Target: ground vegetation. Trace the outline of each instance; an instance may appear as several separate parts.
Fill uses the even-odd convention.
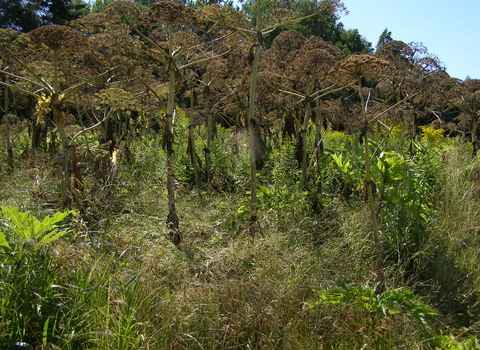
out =
[[[189,4],[166,1],[152,4],[115,0],[74,21],[45,26],[23,33],[14,27],[0,29],[0,210],[0,348],[85,349],[477,349],[480,326],[480,240],[479,81],[451,78],[438,60],[421,45],[393,39],[386,28],[374,53],[360,44],[358,32],[344,35],[355,49],[335,33],[341,2],[246,2],[243,12],[218,2]],[[325,36],[314,31],[325,25]]]

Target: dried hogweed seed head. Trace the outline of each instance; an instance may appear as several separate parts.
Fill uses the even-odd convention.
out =
[[[77,49],[87,45],[87,40],[81,33],[74,29],[69,27],[58,25],[51,25],[38,28],[28,34],[34,44],[42,44],[53,50],[66,49]]]
[[[231,7],[213,3],[213,4],[203,6],[196,11],[197,15],[200,21],[207,22],[215,22],[221,26],[229,28],[236,27],[241,28],[248,27],[248,22],[245,16]]]
[[[292,30],[283,31],[273,39],[271,49],[277,50],[285,52],[289,52],[291,51],[300,49],[306,40],[304,36],[296,31]]]
[[[326,50],[333,56],[337,59],[343,58],[344,54],[337,46],[336,46],[329,44],[322,39],[322,38],[315,36],[312,35],[305,41],[301,49],[303,51],[308,51],[316,49],[322,49]]]
[[[162,1],[153,4],[139,17],[139,22],[146,27],[150,27],[158,25],[159,23],[167,23],[187,26],[188,27],[194,27],[198,25],[199,20],[194,10],[183,5],[172,1]]]
[[[5,43],[9,43],[13,42],[18,36],[19,34],[20,33],[10,28],[0,28],[0,45]]]
[[[380,58],[384,58],[390,61],[395,61],[402,60],[407,62],[413,60],[414,52],[410,46],[402,41],[393,40],[388,42],[378,49],[377,54]]]
[[[330,52],[324,49],[316,49],[305,52],[298,56],[291,66],[292,70],[297,70],[301,74],[316,75],[320,75],[324,74],[334,65],[336,61],[334,56],[330,54]]]
[[[373,55],[367,54],[353,54],[340,61],[331,69],[329,73],[332,77],[342,81],[350,81],[356,78],[369,78],[374,77],[385,71],[388,66],[388,61],[379,58]]]
[[[103,12],[104,13],[93,13],[86,16],[73,21],[69,23],[70,26],[82,32],[82,33],[91,34],[99,32],[103,32],[110,24],[115,22],[115,18]]]
[[[174,41],[177,45],[184,46],[186,47],[195,43],[199,41],[199,37],[194,33],[192,31],[182,30],[178,30],[180,31],[174,33],[173,35]]]
[[[117,18],[122,15],[129,16],[137,17],[141,11],[137,5],[134,2],[125,0],[116,0],[109,3],[106,8],[105,13],[113,18]]]

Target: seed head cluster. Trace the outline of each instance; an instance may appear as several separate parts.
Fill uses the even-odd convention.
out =
[[[395,61],[402,60],[409,61],[414,57],[414,52],[412,48],[407,44],[401,41],[395,40],[391,40],[393,41],[388,42],[379,48],[377,52],[377,55],[390,61]]]
[[[183,5],[172,1],[160,1],[162,2],[155,3],[150,6],[139,20],[141,24],[147,27],[157,26],[159,22],[186,26],[187,27],[194,27],[198,25],[198,18],[194,10]]]
[[[38,28],[29,33],[33,43],[37,43],[42,44],[46,46],[52,50],[67,49],[77,49],[82,46],[87,46],[87,39],[78,31],[72,28],[64,26],[58,25],[51,25]]]
[[[371,78],[377,76],[386,70],[389,64],[388,61],[379,58],[373,55],[367,54],[353,54],[338,62],[330,71],[330,75],[334,78],[342,80],[350,80],[353,78]]]

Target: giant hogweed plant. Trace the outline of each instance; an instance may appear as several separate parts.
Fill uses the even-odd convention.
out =
[[[36,102],[35,120],[32,126],[32,147],[36,150],[48,140],[43,140],[50,131],[50,148],[57,149],[57,132],[60,137],[61,150],[63,155],[63,178],[60,188],[62,208],[69,207],[83,196],[83,184],[78,175],[77,164],[65,127],[66,123],[65,103],[68,98],[82,88],[110,74],[115,68],[106,71],[91,78],[75,83],[65,88],[61,83],[61,77],[62,73],[60,69],[61,62],[64,58],[62,54],[67,53],[80,52],[88,50],[87,40],[80,32],[66,26],[54,25],[38,28],[28,34],[34,46],[51,54],[51,68],[54,72],[39,72],[13,52],[7,48],[4,48],[24,70],[24,73],[11,72],[6,68],[0,71],[10,80],[0,81],[0,85],[10,89],[35,98]]]
[[[363,146],[363,160],[364,166],[363,189],[363,196],[367,204],[370,215],[371,233],[376,261],[376,274],[378,278],[377,288],[379,293],[386,289],[383,264],[384,262],[384,253],[381,246],[378,212],[377,186],[373,174],[373,162],[378,152],[378,147],[371,151],[371,145],[372,141],[371,136],[371,127],[379,122],[381,117],[407,100],[416,95],[415,93],[388,107],[389,102],[393,99],[394,94],[373,108],[371,90],[364,85],[367,80],[381,80],[390,67],[387,61],[368,54],[361,54],[359,55],[351,55],[336,64],[330,72],[332,78],[336,80],[336,82],[345,86],[349,83],[354,83],[354,90],[360,101],[360,105],[361,109],[359,117],[362,127],[359,139]]]
[[[282,14],[282,10],[277,1],[268,1],[256,0],[245,6],[250,7],[252,18],[250,24],[252,29],[236,27],[237,30],[250,39],[253,44],[250,53],[250,63],[251,67],[250,78],[250,84],[247,113],[249,137],[250,169],[250,218],[249,222],[250,230],[250,234],[253,236],[258,228],[257,207],[257,163],[258,159],[257,155],[259,146],[256,115],[256,100],[259,71],[259,65],[261,50],[264,43],[264,36],[281,26],[300,22],[305,19],[311,18],[318,15],[322,12],[334,11],[337,9],[343,9],[343,3],[337,0],[323,2],[320,10],[307,16],[294,18],[288,11]],[[306,183],[307,164],[305,156],[304,167],[304,182]],[[305,119],[310,119],[310,114],[308,111]]]
[[[379,238],[386,259],[401,264],[411,265],[411,259],[420,253],[428,235],[426,231],[431,220],[436,187],[441,179],[438,175],[439,169],[438,148],[424,147],[422,141],[413,143],[422,151],[419,156],[409,157],[397,152],[385,150],[380,143],[369,139],[369,146],[371,170],[371,179],[375,185],[375,214],[379,216],[378,229],[382,234]],[[327,150],[338,179],[348,188],[358,193],[365,189],[364,184],[365,170],[360,168],[360,162],[363,156],[361,145],[357,139],[350,139],[342,145],[343,151]]]
[[[194,65],[212,60],[225,54],[228,50],[219,54],[204,48],[211,42],[203,42],[204,38],[210,34],[217,25],[214,21],[210,29],[206,31],[202,37],[197,35],[194,29],[199,28],[203,25],[203,18],[197,14],[195,10],[181,4],[169,1],[163,1],[152,5],[138,17],[138,24],[148,29],[162,34],[163,41],[157,41],[146,35],[124,15],[124,17],[134,30],[150,48],[150,52],[154,58],[165,66],[168,79],[167,100],[162,121],[163,134],[162,146],[167,156],[167,180],[168,212],[166,222],[172,242],[179,247],[181,241],[180,220],[177,212],[175,198],[175,168],[174,149],[176,101],[175,95],[182,82],[179,73]],[[212,40],[217,42],[230,35],[228,32],[225,36]],[[197,52],[203,52],[200,56],[194,54]]]
[[[361,286],[345,283],[338,283],[333,285],[331,289],[325,289],[317,291],[317,298],[306,302],[306,309],[317,307],[323,304],[336,306],[340,309],[346,309],[351,307],[360,309],[368,313],[373,318],[390,318],[396,315],[403,315],[414,320],[428,329],[436,319],[438,313],[430,307],[417,295],[408,289],[392,289],[384,291],[380,293],[376,292],[377,288],[366,284]]]
[[[56,284],[55,268],[53,260],[48,249],[49,245],[72,232],[64,220],[70,215],[75,214],[75,211],[58,212],[51,216],[47,216],[41,221],[30,213],[20,211],[16,206],[1,206],[1,212],[2,216],[0,234],[0,297],[1,301],[0,312],[0,347],[5,347],[17,344],[24,346],[47,345],[56,335],[62,313],[63,288]]]

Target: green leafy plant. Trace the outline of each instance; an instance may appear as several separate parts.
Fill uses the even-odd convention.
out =
[[[75,211],[58,212],[51,216],[47,216],[41,221],[30,213],[26,212],[21,212],[18,207],[10,206],[2,206],[1,209],[4,215],[8,219],[3,221],[4,226],[7,227],[7,236],[0,232],[0,247],[4,247],[8,252],[15,248],[19,248],[26,244],[31,245],[32,252],[36,252],[45,245],[59,239],[70,232],[64,229],[64,219],[71,214],[75,214]]]
[[[472,337],[465,339],[461,341],[456,340],[452,335],[444,335],[433,338],[428,343],[436,349],[451,350],[476,350],[480,349],[480,345],[476,337]]]
[[[71,232],[64,224],[64,219],[75,211],[63,212],[48,216],[41,221],[30,213],[21,212],[17,207],[9,206],[1,206],[3,216],[0,234],[0,286],[1,303],[0,310],[0,332],[2,339],[0,346],[9,346],[20,342],[31,346],[38,344],[47,345],[55,335],[62,314],[63,296],[63,288],[56,283],[55,267],[54,262],[46,246]]]
[[[350,306],[357,307],[379,317],[386,318],[392,315],[401,314],[412,318],[427,327],[429,321],[434,321],[438,313],[432,309],[417,295],[407,289],[395,289],[387,290],[381,293],[376,293],[375,289],[367,285],[357,286],[345,283],[334,284],[333,289],[319,290],[317,299],[307,302],[307,307],[312,308],[322,304],[334,304],[339,305],[343,308]]]
[[[383,234],[383,243],[388,257],[405,265],[411,273],[414,266],[412,259],[420,253],[424,247],[429,235],[428,226],[434,216],[433,204],[443,182],[443,178],[439,170],[440,158],[433,148],[429,148],[419,156],[408,158],[396,152],[388,151],[380,153],[373,161],[375,169],[372,176],[377,184],[379,197],[382,201],[381,214],[381,222]]]
[[[443,136],[445,132],[445,130],[441,129],[436,129],[432,127],[426,126],[418,126],[421,131],[421,138],[422,142],[423,142],[430,146],[438,145],[440,143],[444,140]]]

